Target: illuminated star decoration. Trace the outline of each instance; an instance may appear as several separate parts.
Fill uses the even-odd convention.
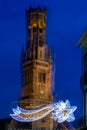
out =
[[[56,103],[48,105],[38,109],[32,110],[27,110],[17,106],[17,108],[13,109],[12,109],[14,114],[10,114],[10,115],[12,118],[21,122],[30,122],[38,120],[43,118],[48,115],[48,114],[52,112],[52,118],[58,122],[60,123],[66,121],[70,122],[74,120],[75,120],[75,118],[73,112],[78,108],[75,106],[70,106],[70,104],[69,100],[66,100],[66,102],[60,101]]]
[[[70,104],[69,100],[66,100],[66,102],[60,101],[59,102],[54,104],[54,111],[52,113],[52,118],[58,122],[60,123],[66,121],[70,122],[75,120],[75,117],[73,113],[77,108],[76,106],[70,106]]]

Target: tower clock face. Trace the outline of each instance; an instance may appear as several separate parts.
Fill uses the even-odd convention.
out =
[[[44,90],[42,88],[40,91],[41,94],[44,94]]]
[[[43,94],[45,93],[44,86],[40,86],[40,93]]]

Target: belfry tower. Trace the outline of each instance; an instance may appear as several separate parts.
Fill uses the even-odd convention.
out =
[[[52,89],[52,60],[50,48],[47,47],[46,42],[46,9],[36,8],[30,8],[30,9],[26,11],[26,49],[25,53],[22,49],[21,66],[22,89],[21,102],[20,104],[21,106],[22,107],[26,109],[35,109],[44,106],[53,102]],[[53,121],[50,117],[50,115],[45,118],[44,119],[33,122],[30,125],[32,130],[38,128],[36,129],[43,130],[53,130]]]
[[[53,97],[52,93],[53,87],[53,76],[53,64],[51,52],[50,48],[47,46],[46,41],[46,9],[36,8],[30,8],[30,9],[26,11],[26,47],[25,51],[22,47],[21,60],[21,81],[22,91],[20,100],[18,105],[23,108],[28,110],[32,110],[40,108],[49,104],[52,104],[53,102]],[[28,122],[28,123],[23,122],[19,122],[13,119],[10,124],[9,127],[14,129],[10,129],[13,130],[15,129],[13,128],[25,130],[56,130],[58,129],[69,130],[67,126],[69,125],[67,125],[55,122],[51,117],[52,116],[51,113],[49,115],[37,121]],[[41,114],[40,112],[38,115],[38,117],[40,113]]]

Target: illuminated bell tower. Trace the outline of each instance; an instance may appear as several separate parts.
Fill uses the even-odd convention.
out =
[[[37,8],[30,8],[30,9],[26,11],[26,51],[24,55],[22,50],[22,63],[21,68],[22,76],[21,74],[22,80],[22,88],[21,103],[21,107],[22,107],[26,109],[34,109],[39,108],[48,104],[50,104],[53,102],[52,89],[52,63],[51,52],[49,48],[47,48],[46,41],[46,11],[45,9]],[[36,128],[40,130],[53,130],[53,120],[51,119],[51,115],[49,115],[43,119],[36,121],[31,123],[31,129],[36,129]]]

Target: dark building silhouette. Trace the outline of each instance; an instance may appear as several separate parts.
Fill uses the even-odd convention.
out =
[[[11,119],[0,119],[0,130],[8,130],[8,126],[11,121]]]
[[[82,57],[82,74],[80,80],[80,84],[82,89],[83,97],[83,113],[82,126],[86,126],[84,128],[86,127],[87,130],[87,31],[85,31],[81,37],[78,43],[78,46],[81,48],[82,52],[81,59]]]

